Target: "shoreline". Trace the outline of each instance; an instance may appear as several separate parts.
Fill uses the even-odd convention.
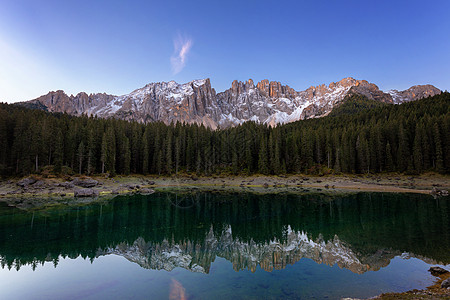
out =
[[[450,274],[448,271],[447,273],[438,275],[432,275],[435,276],[435,281],[432,285],[420,290],[416,289],[404,292],[394,293],[384,293],[371,299],[395,300],[398,299],[450,299],[450,288],[446,288],[440,287],[443,281],[450,278]]]
[[[5,180],[0,181],[0,202],[23,209],[32,209],[58,205],[78,205],[90,203],[96,201],[107,201],[115,196],[135,193],[148,194],[154,191],[201,191],[224,192],[248,192],[260,194],[275,194],[279,193],[302,194],[312,192],[319,192],[332,195],[346,193],[371,192],[402,193],[409,193],[435,195],[441,191],[444,193],[450,190],[450,176],[431,173],[413,176],[401,175],[395,174],[365,175],[333,175],[321,176],[297,175],[265,176],[261,175],[241,176],[221,176],[198,177],[194,175],[164,176],[140,175],[117,176],[112,178],[100,175],[87,177],[82,175],[44,178],[38,175],[32,175],[28,177]],[[75,197],[75,193],[79,192],[82,188],[92,193],[92,197]]]

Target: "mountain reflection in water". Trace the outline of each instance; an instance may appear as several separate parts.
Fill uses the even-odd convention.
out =
[[[447,201],[420,195],[369,193],[335,196],[329,196],[321,194],[289,195],[224,194],[216,193],[157,193],[149,196],[119,196],[107,203],[68,209],[58,209],[32,213],[4,207],[0,207],[0,253],[2,266],[19,269],[23,264],[30,264],[34,267],[47,261],[53,261],[56,266],[60,257],[75,258],[79,256],[93,260],[102,255],[114,254],[122,256],[145,268],[171,270],[178,266],[194,272],[208,273],[216,257],[221,257],[231,262],[235,271],[246,269],[254,272],[258,266],[267,271],[280,270],[306,257],[320,264],[335,265],[359,274],[387,266],[392,258],[399,255],[416,257],[426,262],[448,264],[450,260],[450,205]]]

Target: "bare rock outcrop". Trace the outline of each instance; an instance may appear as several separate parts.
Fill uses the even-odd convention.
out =
[[[393,98],[394,103],[398,104],[402,103],[416,100],[428,97],[437,95],[441,93],[441,91],[435,87],[431,85],[415,85],[406,90],[402,91],[395,90],[387,91]]]
[[[359,80],[349,77],[336,82],[311,87],[303,91],[296,91],[287,85],[283,85],[279,82],[265,79],[255,84],[252,79],[242,82],[236,80],[232,82],[230,89],[217,93],[212,87],[209,79],[194,80],[180,85],[174,81],[151,83],[126,95],[118,96],[103,94],[87,94],[83,92],[79,93],[75,96],[66,94],[60,90],[52,92],[30,101],[18,104],[31,108],[41,109],[53,112],[64,112],[74,115],[79,115],[83,114],[105,118],[114,118],[144,122],[162,121],[167,124],[181,122],[202,124],[213,129],[219,127],[223,128],[240,124],[247,121],[252,121],[273,125],[287,123],[303,119],[313,118],[325,116],[339,103],[343,101],[347,95],[363,95],[369,99],[386,103],[393,103],[397,104],[439,94],[440,90],[431,85],[416,85],[404,91],[393,90],[386,92],[381,91],[376,85],[364,80]]]

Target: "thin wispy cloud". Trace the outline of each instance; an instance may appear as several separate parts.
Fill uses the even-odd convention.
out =
[[[192,39],[179,35],[179,36],[174,39],[174,53],[171,58],[170,61],[171,61],[172,71],[174,75],[182,71],[186,64],[187,55],[188,55],[193,43]]]

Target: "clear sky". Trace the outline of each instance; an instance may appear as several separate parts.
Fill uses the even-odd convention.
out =
[[[107,1],[61,0],[0,0],[0,101],[7,102],[33,99],[52,90],[61,89],[72,95],[81,92],[104,92],[117,95],[125,94],[150,82],[174,80],[181,83],[208,77],[217,92],[228,89],[234,79],[243,81],[251,78],[256,82],[263,79],[275,80],[299,90],[315,85],[337,81],[349,76],[374,82],[382,89],[406,89],[412,85],[430,83],[443,90],[450,89],[450,0],[420,1],[346,0],[312,1],[214,1],[153,1],[111,0]]]

